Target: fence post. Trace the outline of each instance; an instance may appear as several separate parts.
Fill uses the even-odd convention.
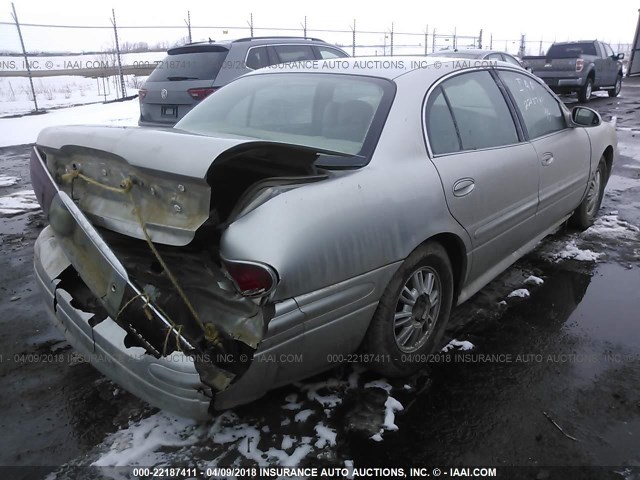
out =
[[[187,21],[186,19],[185,22],[188,29],[188,33],[189,43],[192,43],[192,35],[191,26],[190,15],[190,11],[188,11]]]
[[[478,40],[478,48],[481,49],[482,49],[482,43],[483,29],[480,29]]]
[[[539,54],[537,55],[542,56],[543,48],[543,41],[541,38],[539,45]]]
[[[436,30],[434,27],[432,34],[432,53],[435,52],[436,44]]]
[[[115,11],[116,10],[112,9],[112,14],[113,16],[111,20],[113,25],[114,31],[116,51],[116,56],[118,69],[118,73],[120,80],[122,98],[126,98],[126,92],[124,78],[122,70],[121,58],[119,46],[119,42],[116,22]]]
[[[353,22],[352,33],[352,56],[355,57],[356,45],[356,20],[355,18]]]
[[[307,17],[305,14],[304,18],[303,29],[303,35],[306,40],[307,36]]]
[[[525,35],[523,34],[521,34],[521,40],[520,42],[519,55],[521,59],[524,55],[525,56],[526,49],[525,42]]]
[[[28,75],[34,103],[36,113],[39,111],[38,107],[37,100],[32,78],[31,70],[21,31],[20,26],[14,4],[12,1],[13,18],[15,22],[18,32],[22,50]]]
[[[394,24],[392,21],[390,36],[390,56],[393,56],[394,40]]]
[[[457,48],[457,27],[454,27],[453,42],[453,49],[456,50]]]
[[[253,13],[250,13],[250,22],[247,23],[249,23],[250,31],[250,37],[253,38],[254,34],[254,26],[253,17]]]
[[[426,56],[428,53],[428,49],[427,45],[428,41],[428,24],[427,24],[425,32],[424,41],[424,55]]]
[[[491,32],[490,39],[490,45],[489,49],[492,50],[493,50],[493,35]]]

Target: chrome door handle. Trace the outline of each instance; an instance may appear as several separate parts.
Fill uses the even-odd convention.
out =
[[[469,178],[465,178],[457,180],[453,187],[453,195],[457,197],[461,197],[469,194],[475,187],[475,183],[473,179]]]
[[[554,157],[552,153],[548,152],[543,155],[542,164],[543,166],[547,166],[554,162]]]

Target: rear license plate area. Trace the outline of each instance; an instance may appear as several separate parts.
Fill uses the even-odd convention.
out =
[[[161,111],[161,115],[164,117],[168,117],[177,118],[178,114],[178,107],[176,106],[162,106]]]

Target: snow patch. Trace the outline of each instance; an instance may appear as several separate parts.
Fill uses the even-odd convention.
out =
[[[531,275],[525,279],[524,283],[530,285],[541,285],[545,282],[542,278],[532,275]]]
[[[310,416],[314,413],[314,411],[310,409],[306,409],[297,413],[294,417],[294,421],[299,423],[306,422]]]
[[[457,339],[453,339],[446,345],[445,345],[441,351],[445,353],[455,348],[466,351],[475,348],[474,344],[468,341],[458,341]]]
[[[530,293],[528,289],[521,288],[523,289],[519,289],[515,290],[508,294],[507,298],[515,297],[526,298],[530,296]]]
[[[11,216],[26,212],[40,209],[40,206],[37,201],[35,194],[32,190],[23,190],[0,197],[0,214],[2,215]]]
[[[390,393],[392,389],[392,386],[387,382],[383,379],[378,379],[380,380],[374,380],[365,384],[363,388],[373,388],[375,387],[380,388],[384,390],[388,393]]]
[[[566,244],[562,250],[552,255],[553,259],[557,262],[564,259],[571,259],[581,261],[588,261],[595,262],[604,254],[595,252],[591,250],[583,250],[578,247],[575,240],[571,240]]]
[[[314,445],[318,448],[323,448],[328,445],[332,446],[336,446],[336,440],[337,432],[334,430],[326,426],[321,422],[314,427],[318,437],[318,439]]]
[[[0,175],[0,187],[4,187],[11,186],[16,184],[21,180],[19,179],[21,178],[8,176]]]

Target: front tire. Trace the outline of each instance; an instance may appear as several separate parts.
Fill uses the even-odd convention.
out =
[[[593,87],[593,80],[590,76],[586,81],[582,88],[578,91],[578,98],[580,102],[584,103],[588,102],[591,96]]]
[[[426,355],[432,352],[438,345],[448,321],[452,306],[453,294],[453,277],[451,264],[445,249],[438,242],[428,242],[415,250],[405,261],[394,275],[383,293],[361,347],[362,351],[371,355],[373,361],[366,364],[368,368],[388,377],[401,377],[413,373],[423,365]]]
[[[608,93],[609,97],[617,97],[619,94],[621,90],[622,82],[622,73],[617,76],[615,87],[613,90],[609,90]]]
[[[601,205],[602,200],[607,177],[607,167],[603,156],[600,161],[597,168],[589,182],[587,194],[580,205],[575,211],[570,220],[571,225],[580,230],[585,230],[591,226],[594,222]]]

